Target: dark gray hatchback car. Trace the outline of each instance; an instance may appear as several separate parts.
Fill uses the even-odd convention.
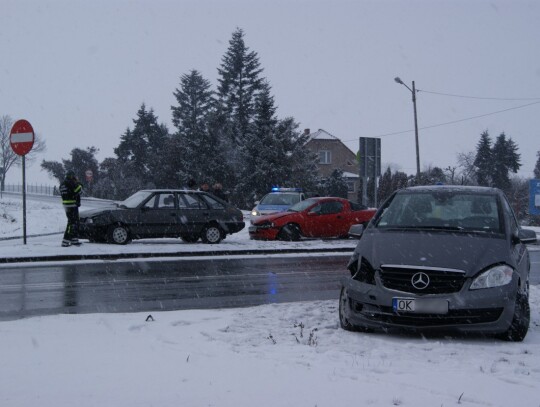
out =
[[[348,330],[361,330],[403,328],[417,330],[447,330],[471,333],[498,334],[506,340],[522,341],[528,330],[530,315],[528,298],[530,258],[525,244],[537,242],[534,231],[521,229],[504,194],[496,188],[446,186],[410,187],[397,191],[384,203],[365,230],[360,226],[352,226],[361,229],[356,233],[360,240],[348,266],[351,275],[342,280],[339,309],[341,327]]]
[[[119,244],[125,244],[133,239],[171,237],[181,237],[184,241],[192,243],[201,239],[206,243],[218,243],[228,235],[235,233],[243,229],[245,225],[242,212],[233,206],[209,193],[189,190],[177,190],[158,189],[154,190],[140,190],[122,202],[117,203],[114,207],[81,211],[80,218],[80,232],[79,237],[88,239],[95,242],[107,242]]]

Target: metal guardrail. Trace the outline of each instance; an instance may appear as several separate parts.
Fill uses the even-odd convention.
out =
[[[57,186],[46,185],[40,184],[30,184],[26,183],[26,192],[35,194],[48,195],[52,196],[57,194],[57,190],[58,190]],[[9,192],[22,193],[23,189],[22,184],[5,184],[3,192]]]

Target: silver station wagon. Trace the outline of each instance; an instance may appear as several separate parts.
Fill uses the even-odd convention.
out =
[[[341,327],[348,330],[362,330],[404,328],[419,331],[451,331],[497,335],[507,340],[522,341],[527,334],[530,317],[529,300],[529,278],[530,260],[526,244],[537,242],[534,231],[521,229],[505,195],[496,188],[447,186],[410,187],[396,192],[381,207],[366,229],[354,225],[350,233],[361,237],[348,266],[351,275],[342,280],[339,311]]]

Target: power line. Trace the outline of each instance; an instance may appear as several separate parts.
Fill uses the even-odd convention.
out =
[[[532,98],[511,98],[489,97],[480,97],[464,95],[452,94],[422,90],[418,89],[417,92],[421,92],[431,94],[443,96],[445,96],[463,98],[471,99],[488,100],[514,101],[536,100],[540,100],[540,97]]]
[[[533,105],[540,104],[540,99],[539,101],[530,103],[523,105],[501,110],[479,115],[447,122],[426,126],[418,128],[421,130],[429,129],[443,126],[457,123],[471,120],[479,118],[493,115],[509,111],[524,108]],[[383,137],[397,135],[411,132],[415,131],[412,128],[411,130],[407,130],[389,133],[379,135],[374,137]],[[341,140],[344,142],[355,141],[358,139],[354,139],[346,140]]]

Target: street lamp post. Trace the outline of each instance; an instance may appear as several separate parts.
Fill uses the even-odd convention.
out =
[[[415,139],[416,147],[416,163],[417,171],[416,178],[417,176],[417,182],[421,181],[420,180],[420,166],[419,147],[418,128],[417,117],[416,98],[416,94],[415,83],[416,82],[412,81],[412,89],[408,86],[398,77],[394,78],[395,82],[404,86],[412,93],[412,97],[414,112]]]

